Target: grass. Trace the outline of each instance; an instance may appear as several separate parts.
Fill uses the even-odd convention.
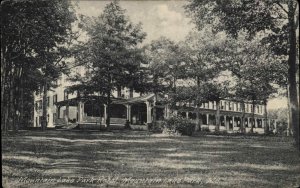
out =
[[[2,187],[139,187],[298,187],[300,183],[300,159],[299,154],[293,146],[291,138],[281,137],[247,136],[236,135],[232,136],[197,135],[192,137],[172,137],[140,131],[115,131],[111,132],[83,131],[58,131],[52,130],[47,132],[29,131],[20,132],[16,136],[2,136]]]

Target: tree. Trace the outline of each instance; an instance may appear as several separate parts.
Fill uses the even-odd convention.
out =
[[[187,70],[186,75],[188,80],[192,81],[190,85],[195,89],[190,90],[192,91],[191,96],[194,96],[196,107],[196,113],[197,129],[200,129],[201,125],[200,114],[200,107],[201,103],[206,102],[211,100],[219,103],[221,99],[226,98],[226,84],[221,84],[217,82],[218,78],[224,69],[223,62],[223,53],[221,53],[224,46],[225,39],[222,33],[214,33],[209,26],[199,32],[191,33],[187,38],[185,42],[185,55],[187,63]],[[220,112],[219,105],[218,105],[216,118],[217,122],[217,130],[219,126]],[[214,94],[212,93],[217,92]]]
[[[85,80],[85,90],[89,93],[98,93],[102,95],[106,98],[105,104],[107,105],[107,115],[106,124],[108,128],[110,124],[110,112],[112,93],[115,90],[119,90],[123,87],[128,87],[131,89],[135,89],[136,85],[133,81],[138,77],[138,70],[143,59],[142,52],[137,46],[138,44],[142,42],[146,35],[145,33],[141,31],[141,24],[135,25],[131,23],[129,19],[125,14],[125,10],[121,8],[118,1],[113,1],[105,6],[104,11],[99,17],[93,19],[85,18],[83,19],[86,24],[82,23],[82,28],[86,31],[88,39],[85,43],[80,46],[81,51],[82,52],[76,55],[76,62],[84,65],[89,73],[89,78]]]
[[[44,86],[44,91],[48,91],[48,85],[60,75],[60,69],[65,66],[59,61],[66,50],[66,46],[64,46],[71,35],[71,24],[75,19],[72,7],[69,1],[56,0],[50,2],[46,1],[28,0],[22,1],[5,1],[1,3],[1,56],[1,88],[1,107],[5,112],[2,117],[3,129],[7,131],[7,122],[18,130],[18,123],[16,123],[16,117],[23,117],[24,109],[24,95],[32,96],[30,93],[38,90],[39,86]],[[47,98],[45,95],[43,103],[44,109],[43,113],[44,119],[42,128],[46,128],[46,110]],[[24,121],[21,118],[20,122]]]
[[[230,82],[231,81],[225,80],[216,80],[207,84],[208,89],[207,90],[207,97],[208,101],[212,101],[216,102],[216,125],[215,130],[218,131],[219,131],[220,127],[220,101],[223,99],[229,98]]]
[[[275,79],[277,77],[275,73],[278,68],[278,62],[270,51],[265,45],[261,45],[260,38],[255,38],[250,41],[246,40],[247,36],[245,33],[241,33],[237,39],[230,39],[229,37],[226,43],[227,45],[227,55],[231,58],[226,61],[227,69],[231,71],[234,80],[236,84],[232,88],[232,98],[237,101],[241,102],[242,117],[241,128],[241,132],[245,132],[244,128],[245,106],[245,101],[252,103],[252,119],[254,119],[255,107],[258,104],[264,104],[266,108],[267,100],[277,91],[275,87],[276,82]],[[267,119],[267,111],[265,107],[265,119]],[[253,122],[251,125],[251,131],[253,131]],[[268,126],[265,126],[266,132],[268,131]]]
[[[296,72],[297,74],[296,59],[297,48],[296,39],[296,31],[299,26],[299,6],[297,1],[292,0],[282,1],[284,0],[260,1],[255,0],[243,1],[237,1],[233,0],[227,1],[221,1],[217,0],[213,1],[204,0],[200,1],[192,0],[186,7],[187,12],[193,19],[198,27],[201,28],[208,23],[213,23],[215,27],[214,28],[218,30],[224,30],[236,38],[239,31],[244,30],[249,33],[250,38],[254,37],[256,34],[267,30],[268,35],[277,39],[281,37],[285,34],[287,40],[285,40],[286,44],[285,50],[287,55],[288,71],[289,98],[291,106],[291,118],[294,130],[294,135],[296,143],[298,149],[300,149],[299,138],[299,105],[297,97],[297,93]],[[271,46],[278,46],[277,40],[271,41]]]
[[[180,66],[180,60],[175,58],[179,55],[175,53],[178,51],[178,48],[174,42],[170,40],[165,37],[162,37],[153,41],[148,45],[145,46],[145,56],[147,60],[147,65],[146,74],[148,78],[146,81],[146,91],[154,93],[154,97],[153,116],[153,125],[156,126],[156,103],[159,93],[169,94],[170,96],[170,91],[176,88],[176,82],[178,74],[178,66]]]

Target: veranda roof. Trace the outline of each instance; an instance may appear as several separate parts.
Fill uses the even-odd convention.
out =
[[[83,102],[92,101],[100,103],[106,103],[106,97],[102,96],[98,96],[92,95],[90,96],[78,97],[65,100],[57,102],[54,104],[61,106],[67,106],[65,105],[73,106],[77,106],[80,101]],[[132,104],[143,103],[147,101],[153,101],[154,99],[154,94],[148,94],[143,96],[126,99],[122,98],[111,98],[112,102],[112,104]],[[157,100],[159,102],[163,102],[164,100],[162,96],[158,95]]]
[[[91,102],[106,103],[106,97],[102,96],[98,96],[92,95],[94,96],[89,96],[79,97],[68,99],[61,101],[56,102],[55,104],[61,106],[67,106],[65,105],[73,106],[77,106],[80,101],[83,102],[91,101]],[[111,98],[112,102],[112,104],[119,104],[123,103],[126,99],[118,98]]]

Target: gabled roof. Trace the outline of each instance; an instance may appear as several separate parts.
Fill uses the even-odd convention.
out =
[[[149,101],[154,101],[155,95],[153,94],[148,94],[143,96],[137,97],[126,99],[125,98],[124,102],[119,103],[121,104],[130,104],[143,103]],[[160,102],[164,101],[164,99],[162,95],[158,95],[157,97],[157,101]]]

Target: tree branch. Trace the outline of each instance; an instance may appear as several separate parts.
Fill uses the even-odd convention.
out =
[[[284,12],[288,14],[288,12],[279,2],[275,2]]]

